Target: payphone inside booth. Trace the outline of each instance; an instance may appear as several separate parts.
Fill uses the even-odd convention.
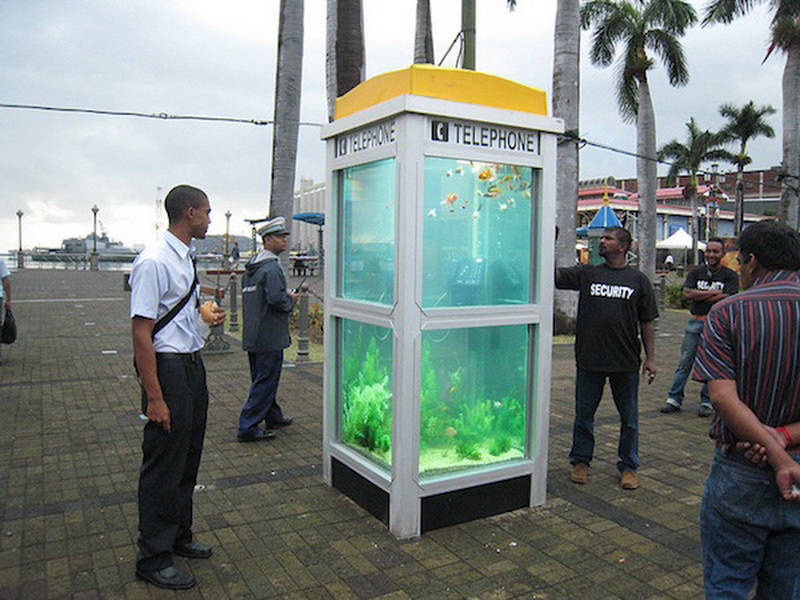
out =
[[[412,537],[432,529],[545,501],[552,312],[556,135],[564,129],[561,121],[547,116],[545,93],[502,78],[471,71],[416,65],[365,81],[337,101],[336,120],[322,130],[328,144],[327,163],[325,341],[323,472],[326,482],[343,491],[378,518],[399,538]]]

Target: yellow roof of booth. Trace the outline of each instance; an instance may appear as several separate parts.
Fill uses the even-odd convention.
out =
[[[526,86],[494,75],[468,70],[422,65],[413,65],[408,68],[378,75],[363,82],[336,100],[336,119],[345,117],[400,95],[409,94],[543,115],[547,115],[546,96],[544,91]]]

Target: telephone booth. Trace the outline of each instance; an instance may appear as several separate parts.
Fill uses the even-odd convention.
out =
[[[336,120],[323,128],[322,136],[327,142],[327,190],[323,478],[379,518],[400,538],[414,537],[435,528],[537,504],[545,501],[551,356],[556,135],[564,129],[561,121],[547,116],[544,92],[497,77],[471,71],[417,65],[363,82],[337,101]]]

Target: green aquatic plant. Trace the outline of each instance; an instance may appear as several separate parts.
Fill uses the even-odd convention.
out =
[[[489,454],[493,456],[499,456],[509,451],[512,446],[512,441],[511,436],[502,432],[493,437],[489,445]]]
[[[496,430],[507,433],[514,438],[520,438],[524,437],[525,427],[525,410],[522,403],[518,398],[504,397],[495,407],[497,415],[497,419]]]
[[[343,438],[346,443],[357,445],[371,451],[388,452],[391,448],[392,421],[391,416],[391,393],[388,387],[388,378],[384,377],[381,382],[361,386],[355,385],[345,399],[343,419]]]
[[[477,443],[463,440],[457,444],[455,449],[457,456],[469,460],[481,460],[481,454]]]
[[[492,400],[484,401],[465,405],[462,410],[452,423],[457,433],[457,439],[462,442],[480,443],[489,437],[493,431],[493,423],[495,418],[492,412]]]

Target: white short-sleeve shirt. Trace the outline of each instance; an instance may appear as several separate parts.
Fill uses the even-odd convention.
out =
[[[0,281],[10,276],[10,271],[8,270],[7,266],[2,258],[0,258]],[[0,299],[4,299],[4,291],[2,285],[0,285]]]
[[[195,275],[193,261],[195,250],[193,243],[188,246],[168,231],[158,243],[145,249],[134,261],[130,278],[131,294],[131,319],[136,316],[156,320],[163,316],[187,294],[194,280]],[[156,352],[167,352],[186,353],[200,350],[205,343],[198,327],[199,314],[197,308],[198,286],[195,286],[194,295],[166,326],[157,333],[154,339],[154,348]]]

